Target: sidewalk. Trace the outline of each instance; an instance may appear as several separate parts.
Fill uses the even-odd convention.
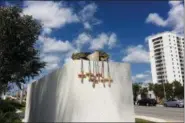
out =
[[[155,106],[160,107],[165,107],[162,105],[158,104]]]
[[[161,119],[152,117],[144,116],[136,115],[135,118],[137,118],[150,121],[153,122],[168,122],[168,121]]]

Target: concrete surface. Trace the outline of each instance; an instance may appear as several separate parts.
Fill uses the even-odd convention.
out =
[[[165,120],[161,119],[147,116],[143,116],[137,115],[134,117],[137,118],[149,121],[154,122],[168,122]]]
[[[168,122],[183,122],[184,120],[184,108],[178,108],[162,107],[155,107],[139,106],[135,106],[135,114],[138,116],[143,116],[151,118],[151,117],[154,118],[160,119],[164,120]]]
[[[25,117],[25,122],[134,122],[135,120],[132,91],[132,84],[130,72],[130,64],[110,62],[110,70],[113,81],[110,89],[107,84],[105,89],[102,83],[100,83],[94,88],[92,87],[92,83],[85,79],[83,85],[78,77],[81,70],[81,62],[78,60],[73,61],[71,60],[61,68],[44,77],[37,82],[32,83],[28,86],[27,101]],[[85,72],[89,71],[88,70],[88,61],[84,61]],[[105,63],[105,75],[107,75],[107,66]]]

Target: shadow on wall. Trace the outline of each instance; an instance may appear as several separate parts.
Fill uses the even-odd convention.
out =
[[[114,65],[112,63],[109,65],[114,66],[110,71],[114,81],[118,83],[115,85],[114,86],[111,93],[112,93],[112,99],[118,100],[120,101],[116,101],[119,108],[118,112],[119,112],[120,117],[125,116],[127,116],[129,114],[131,114],[132,110],[129,109],[134,109],[133,102],[132,88],[129,87],[132,87],[131,73],[130,69],[130,65],[125,63],[126,64],[116,62]],[[128,116],[128,120],[126,119],[127,117],[125,117],[125,121],[128,121],[129,121],[130,117],[134,117],[132,118],[135,119],[134,116],[130,116],[132,115]],[[123,74],[118,74],[121,73]],[[116,91],[119,90],[121,91]],[[123,81],[120,81],[121,80]],[[118,99],[115,99],[116,98]]]
[[[63,88],[65,87],[69,87],[69,85],[67,86],[64,84],[71,84],[71,80],[66,80],[69,79],[73,79],[71,78],[67,78],[66,75],[67,74],[69,70],[67,69],[60,68],[47,76],[44,77],[37,82],[32,83],[31,93],[30,98],[31,100],[29,101],[30,105],[30,112],[28,117],[29,117],[28,121],[31,122],[55,122],[65,120],[70,121],[72,115],[71,114],[73,109],[73,101],[67,101],[70,100],[70,97],[68,96],[70,92],[70,88]],[[60,77],[64,76],[63,77],[63,78]],[[64,70],[59,70],[62,69]],[[71,115],[67,115],[68,114],[69,114]],[[57,101],[58,99],[58,103]]]

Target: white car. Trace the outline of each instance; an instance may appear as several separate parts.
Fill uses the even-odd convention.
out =
[[[168,100],[165,102],[164,101],[164,106],[167,107],[184,107],[184,100],[170,99]]]

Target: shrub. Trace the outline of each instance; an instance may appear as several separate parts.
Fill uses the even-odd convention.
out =
[[[24,105],[19,103],[15,101],[10,101],[8,102],[16,108],[21,109],[23,106],[24,108]]]
[[[1,100],[0,103],[0,111],[4,112],[2,113],[9,112],[15,112],[16,110],[16,109],[12,104],[8,103],[6,102],[8,101],[5,101]]]
[[[16,112],[16,107],[22,107],[22,105],[19,105],[19,103],[11,101],[5,100],[0,100],[0,123],[11,122],[21,122],[20,117]]]
[[[5,112],[5,113],[1,111],[0,112],[0,121],[1,123],[12,122],[21,122],[19,115],[14,112]]]

